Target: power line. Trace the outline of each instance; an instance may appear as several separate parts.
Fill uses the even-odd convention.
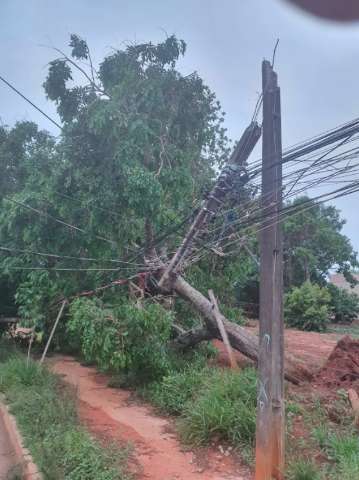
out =
[[[44,271],[65,271],[78,272],[99,271],[107,271],[118,272],[118,268],[90,268],[86,269],[76,268],[62,268],[40,267],[8,267],[0,266],[1,269],[6,270],[28,270],[35,271],[39,270]]]
[[[93,237],[111,244],[111,245],[116,246],[116,241],[112,240],[106,238],[95,234],[92,234],[81,228],[66,222],[51,215],[46,212],[40,210],[22,202],[12,199],[8,197],[4,197],[4,199],[19,206],[21,206],[35,212],[39,215],[50,219],[66,227],[71,229]]]
[[[32,251],[33,250],[26,250],[14,248],[4,247],[6,246],[0,246],[0,251],[12,253],[19,253],[45,257],[50,258],[58,259],[60,260],[65,259],[83,261],[107,262],[123,264],[137,266],[142,266],[140,267],[147,266],[144,264],[134,263],[121,260],[113,259],[109,259],[103,258],[101,259],[97,258],[85,257],[81,257],[62,255]]]
[[[275,222],[271,222],[273,216],[265,215],[260,215],[251,219],[248,219],[239,223],[237,232],[233,232],[229,235],[221,239],[222,241],[230,238],[235,233],[239,233],[238,229],[255,227],[252,233],[257,233],[276,224],[277,223],[282,222],[287,218],[298,214],[306,210],[313,208],[318,205],[327,201],[346,196],[359,191],[359,181],[355,181],[348,185],[305,201],[297,205],[291,205],[282,208],[279,212],[280,216],[279,220]],[[192,259],[188,259],[191,264],[197,262],[209,253],[216,242],[213,241],[203,245],[194,252]],[[243,240],[243,235],[242,237],[226,244],[221,248],[225,248],[236,243]],[[236,251],[236,249],[226,253],[225,255],[228,256]],[[265,219],[267,221],[265,225],[260,226]]]
[[[60,125],[47,114],[40,108],[36,105],[28,98],[17,89],[9,82],[4,78],[0,75],[0,80],[4,83],[16,93],[20,96],[34,108],[38,111],[57,127],[61,130],[62,130],[62,126]]]

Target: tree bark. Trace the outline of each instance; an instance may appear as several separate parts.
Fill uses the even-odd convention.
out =
[[[213,311],[211,302],[201,293],[184,280],[182,276],[176,276],[173,281],[173,289],[177,294],[191,303],[201,314],[207,328],[188,332],[177,337],[175,342],[183,348],[187,346],[192,346],[204,340],[208,340],[214,338],[221,340],[221,336]],[[221,314],[220,315],[232,347],[257,363],[258,357],[258,340],[256,336],[251,334],[242,327],[229,321]],[[304,380],[310,380],[312,377],[311,373],[299,362],[288,356],[285,357],[285,378],[291,382],[297,384]]]
[[[179,335],[173,340],[172,345],[175,349],[182,350],[192,347],[203,341],[207,341],[214,338],[213,333],[209,331],[206,327],[197,327],[199,328],[194,328],[188,331],[185,331]]]

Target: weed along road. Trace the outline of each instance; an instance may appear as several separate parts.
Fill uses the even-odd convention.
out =
[[[79,413],[82,420],[95,435],[121,443],[130,442],[134,447],[134,463],[133,468],[140,479],[161,480],[251,480],[251,476],[245,467],[239,466],[232,456],[221,455],[218,450],[206,449],[202,456],[197,456],[191,451],[185,451],[177,439],[169,420],[155,415],[149,407],[130,402],[130,392],[122,389],[114,389],[107,386],[108,379],[105,375],[97,373],[95,369],[83,366],[70,357],[56,357],[51,362],[53,372],[61,375],[65,381],[76,388],[79,402]]]

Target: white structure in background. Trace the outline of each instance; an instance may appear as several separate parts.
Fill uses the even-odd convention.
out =
[[[339,288],[347,290],[349,292],[356,293],[359,297],[359,284],[357,284],[353,289],[351,286],[346,280],[343,274],[337,273],[329,276],[329,282],[333,284]],[[357,280],[359,283],[359,274],[353,274],[353,275]]]

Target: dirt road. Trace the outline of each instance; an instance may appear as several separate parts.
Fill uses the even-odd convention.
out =
[[[77,389],[80,417],[86,426],[98,437],[113,440],[121,444],[130,441],[134,447],[132,469],[139,480],[251,480],[251,473],[232,455],[227,456],[220,454],[218,449],[210,448],[200,452],[185,451],[177,439],[171,420],[157,416],[149,406],[144,406],[130,401],[131,393],[125,390],[108,388],[108,377],[99,373],[93,368],[83,366],[70,357],[57,357],[51,362],[53,371],[63,376],[66,381]],[[286,350],[303,361],[314,373],[324,364],[341,335],[334,334],[322,334],[289,330],[285,334]],[[226,356],[220,342],[217,342],[223,362],[226,363]],[[249,329],[252,333],[256,333],[256,326]],[[239,353],[241,363],[246,360]]]
[[[90,430],[101,437],[114,440],[120,443],[131,441],[135,449],[133,457],[138,464],[132,466],[139,479],[162,480],[250,480],[250,474],[247,468],[239,465],[233,456],[222,455],[218,449],[207,449],[198,455],[191,451],[185,451],[176,437],[171,420],[155,415],[151,408],[130,401],[130,392],[120,389],[107,388],[108,377],[97,372],[94,368],[84,367],[70,357],[57,357],[52,363],[53,371],[63,376],[67,382],[76,387],[78,397],[80,401],[79,408],[80,417]]]
[[[11,474],[14,468],[15,456],[15,452],[12,450],[10,441],[1,415],[0,416],[0,479],[2,480],[11,479]]]

